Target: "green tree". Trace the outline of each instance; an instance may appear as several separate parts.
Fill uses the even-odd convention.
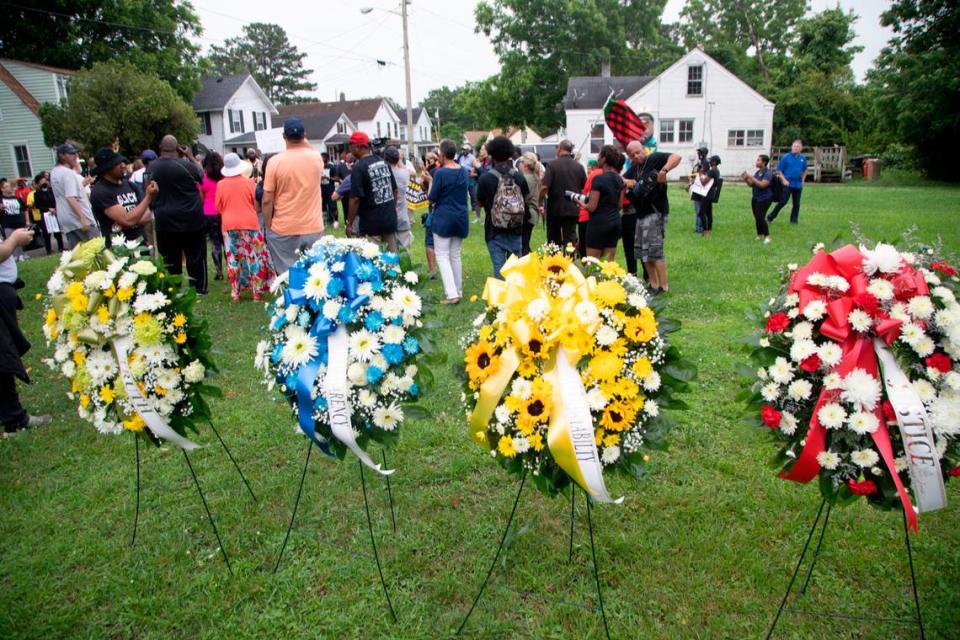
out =
[[[119,59],[129,62],[142,72],[168,82],[188,101],[200,89],[197,40],[203,29],[190,1],[182,0],[33,0],[4,6],[0,29],[0,58],[9,58],[72,69],[87,67],[95,63]]]
[[[687,0],[682,12],[678,30],[686,47],[700,46],[734,73],[756,87],[761,80],[767,82],[771,77],[771,70],[779,65],[789,50],[795,26],[805,15],[807,0]]]
[[[313,70],[304,68],[303,61],[307,54],[299,51],[289,40],[284,29],[278,25],[266,23],[252,23],[244,26],[240,36],[226,40],[223,46],[213,46],[207,60],[216,74],[250,73],[272,101],[277,104],[287,104],[297,101],[299,92],[316,90],[316,84],[307,80]]]
[[[137,157],[142,149],[156,147],[163,135],[172,134],[185,144],[195,140],[199,130],[199,123],[192,109],[166,81],[144,73],[128,61],[95,64],[92,68],[80,71],[72,80],[69,103],[62,105],[48,103],[42,104],[40,113],[45,142],[50,147],[69,139],[78,141],[90,152],[110,144],[115,137],[119,138],[122,151],[130,157]]]
[[[960,7],[955,0],[896,0],[882,16],[881,23],[893,29],[895,35],[882,52],[868,78],[877,99],[877,113],[883,114],[883,119],[875,123],[889,133],[889,139],[915,146],[922,168],[932,177],[955,181],[959,180],[954,160],[960,139],[960,40],[956,37],[960,29]]]
[[[476,29],[489,37],[500,60],[501,72],[481,89],[490,119],[495,126],[526,125],[546,131],[555,129],[564,122],[562,102],[568,78],[575,75],[597,75],[603,63],[610,63],[614,73],[636,75],[648,73],[658,69],[673,51],[660,20],[666,0],[482,0],[475,8]]]

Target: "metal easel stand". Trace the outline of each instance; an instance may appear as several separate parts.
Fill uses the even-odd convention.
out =
[[[186,450],[181,450],[205,510],[209,522],[217,539],[220,551],[231,575],[234,574],[226,551],[198,479]],[[131,546],[135,545],[138,527],[141,491],[141,464],[139,446],[140,435],[135,433],[136,492],[135,515],[131,538]],[[255,501],[257,501],[250,487],[234,459],[234,464]],[[233,457],[221,439],[221,443],[233,461]]]
[[[811,612],[786,607],[786,605],[821,518],[824,515],[819,538],[802,586],[799,591],[799,597],[804,595],[810,583],[814,568],[819,557],[833,505],[823,499],[820,505],[795,568],[766,637],[767,640],[771,639],[783,612],[788,611],[794,614],[877,622],[890,622],[904,624],[914,624],[918,626],[921,640],[926,639],[916,581],[912,553],[906,516],[902,514],[903,520],[904,538],[910,571],[911,583],[916,614],[915,618],[887,618],[849,615],[833,612]],[[827,507],[825,517],[823,510]]]
[[[470,608],[454,635],[460,636],[484,592],[489,582],[503,548],[518,507],[519,501],[523,491],[526,477],[526,470],[521,477],[518,490],[497,550],[479,590]],[[604,607],[593,533],[591,506],[589,496],[587,496],[587,516],[594,575],[599,607],[607,640],[610,640],[609,629]],[[576,486],[572,485],[571,490],[569,560],[572,561],[573,551],[574,513]]]
[[[358,460],[360,468],[361,485],[364,499],[364,503],[369,534],[374,557],[385,598],[393,621],[398,621],[396,616],[384,577],[372,525],[363,463]],[[313,446],[312,440],[307,439],[307,452],[290,520],[273,572],[275,574],[278,570],[293,527],[302,495],[303,488]],[[393,531],[396,532],[396,518],[391,486],[387,475],[387,490],[389,499]],[[387,466],[385,451],[383,451],[384,466]]]

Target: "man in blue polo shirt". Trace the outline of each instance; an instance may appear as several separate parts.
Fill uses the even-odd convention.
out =
[[[791,224],[798,224],[801,193],[807,170],[808,163],[802,152],[803,145],[801,140],[797,139],[792,143],[791,152],[783,156],[778,162],[776,179],[780,179],[784,185],[783,194],[779,202],[767,217],[767,222],[772,222],[786,204],[789,198],[793,198],[790,219]]]

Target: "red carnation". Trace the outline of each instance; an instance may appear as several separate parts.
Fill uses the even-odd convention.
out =
[[[884,418],[887,423],[896,423],[896,413],[894,408],[892,404],[888,400],[884,400],[882,404],[882,410]]]
[[[769,406],[763,406],[761,413],[762,422],[772,429],[778,428],[781,422],[782,416],[781,412]]]
[[[960,466],[955,466],[957,467],[952,468],[948,471],[948,475],[951,477],[956,477],[960,476]]]
[[[867,480],[860,482],[851,479],[847,481],[847,485],[853,494],[865,496],[877,492],[876,484],[872,480]]]
[[[934,369],[941,373],[948,373],[952,368],[952,362],[948,355],[941,353],[935,353],[925,359],[927,367]]]
[[[766,324],[766,332],[771,333],[781,333],[789,326],[790,320],[786,313],[780,312],[769,317]]]
[[[800,364],[800,368],[807,372],[811,373],[817,371],[821,365],[821,361],[818,355],[814,354],[803,360]]]
[[[956,276],[958,273],[957,269],[953,267],[945,261],[938,261],[931,264],[931,269],[942,274],[946,276]]]
[[[879,310],[879,300],[872,294],[868,292],[862,292],[854,297],[854,304],[859,307],[872,316],[876,315]]]

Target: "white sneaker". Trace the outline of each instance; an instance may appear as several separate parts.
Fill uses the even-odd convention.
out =
[[[765,238],[763,242],[764,244],[768,244],[771,242],[771,238],[769,236]]]

